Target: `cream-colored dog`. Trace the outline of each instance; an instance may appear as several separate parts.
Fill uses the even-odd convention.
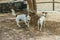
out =
[[[44,26],[45,26],[46,13],[47,14],[47,12],[42,12],[42,16],[38,19],[38,29],[41,31],[42,27],[44,23]],[[39,25],[41,25],[39,26]],[[40,26],[41,26],[41,27]]]

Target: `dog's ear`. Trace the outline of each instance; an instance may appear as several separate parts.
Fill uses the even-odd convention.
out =
[[[47,12],[44,13],[47,14]]]
[[[47,12],[42,12],[43,14],[47,14]]]
[[[45,14],[45,12],[42,12],[42,14]]]

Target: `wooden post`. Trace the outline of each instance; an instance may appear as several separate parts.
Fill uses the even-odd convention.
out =
[[[55,8],[54,0],[53,1],[53,10],[54,12]]]
[[[36,0],[27,0],[28,4],[29,4],[29,8],[33,11],[35,10],[34,14],[36,11]]]
[[[37,10],[36,5],[36,0],[33,0],[33,7],[35,11],[34,13],[36,13]]]

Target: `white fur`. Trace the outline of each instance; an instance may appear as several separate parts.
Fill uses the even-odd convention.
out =
[[[43,14],[38,20],[38,29],[41,31],[43,24],[46,24],[44,23],[45,21],[45,16],[47,15]],[[40,29],[39,26],[39,25],[41,25]]]
[[[17,15],[16,20],[18,27],[22,27],[19,25],[19,20],[25,21],[24,22],[29,28],[29,22],[31,18],[28,13],[27,17],[26,14],[20,14],[22,15]],[[15,11],[14,9],[11,9],[13,17],[14,16],[16,16]]]
[[[30,19],[31,19],[29,15],[26,16],[26,14],[20,14],[22,15],[18,15],[16,18],[16,20],[18,27],[22,27],[19,25],[19,20],[25,21],[24,22],[29,28],[29,23]]]

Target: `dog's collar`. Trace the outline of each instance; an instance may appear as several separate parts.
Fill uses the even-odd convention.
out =
[[[42,16],[46,17],[47,16],[42,15]]]

